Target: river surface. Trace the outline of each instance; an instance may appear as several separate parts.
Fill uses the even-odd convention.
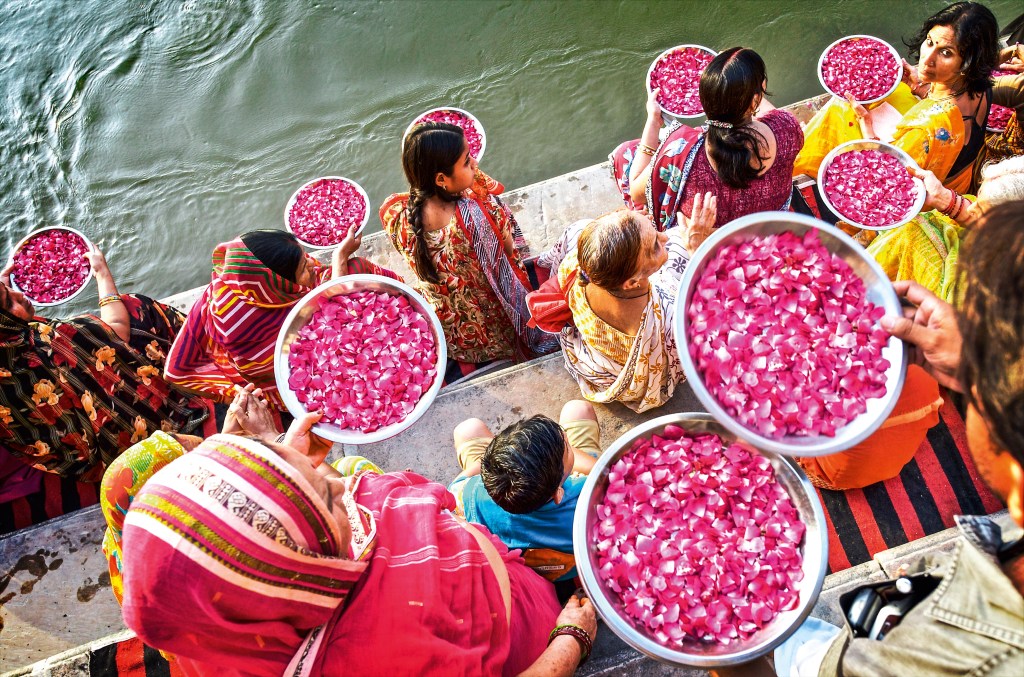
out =
[[[645,74],[653,57],[675,44],[697,43],[721,50],[738,44],[756,49],[767,62],[772,100],[779,106],[821,93],[814,69],[821,50],[838,37],[855,33],[874,34],[897,46],[946,2],[867,0],[729,0],[618,2],[381,1],[317,2],[310,0],[4,0],[0,9],[0,223],[4,253],[25,234],[43,225],[68,225],[84,231],[105,250],[120,289],[160,297],[208,282],[212,246],[251,228],[283,226],[283,207],[296,186],[319,175],[348,175],[366,188],[374,211],[388,194],[406,189],[400,166],[400,137],[409,121],[423,110],[440,105],[458,105],[477,115],[488,133],[484,169],[512,189],[603,160],[615,143],[638,136],[644,120]],[[1002,25],[1021,11],[1017,0],[988,2]],[[57,316],[95,307],[94,292],[52,311]],[[373,215],[367,233],[381,228]]]

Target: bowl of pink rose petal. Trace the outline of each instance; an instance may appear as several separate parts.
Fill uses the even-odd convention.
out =
[[[479,163],[482,159],[486,148],[486,135],[482,124],[474,115],[463,109],[449,106],[431,109],[417,116],[408,126],[403,135],[403,148],[405,139],[416,125],[428,122],[436,122],[452,124],[462,129],[469,147],[469,152]]]
[[[316,250],[331,249],[340,244],[350,232],[358,235],[365,227],[369,214],[369,198],[361,186],[353,180],[339,176],[326,176],[309,181],[297,189],[290,198],[285,208],[284,217],[286,228],[299,239],[304,246]]]
[[[686,44],[670,48],[659,55],[650,65],[647,76],[647,92],[660,88],[657,100],[663,111],[676,118],[685,119],[702,116],[704,112],[699,97],[699,83],[702,72],[718,53],[701,45]]]
[[[903,225],[920,213],[926,198],[926,191],[922,180],[913,176],[910,169],[918,167],[915,161],[903,150],[885,142],[863,139],[849,141],[834,148],[823,160],[819,167],[818,182],[820,193],[826,205],[846,222],[858,228],[869,230],[885,230]]]
[[[1014,109],[995,104],[990,106],[986,127],[987,131],[1000,134],[1005,132],[1007,124],[1014,111]],[[1008,70],[998,69],[992,72],[992,77],[997,77],[1011,75],[1015,75],[1018,73]]]
[[[93,272],[85,255],[93,246],[87,237],[76,229],[62,226],[45,227],[31,233],[18,242],[11,258],[14,265],[11,274],[11,281],[14,287],[25,295],[37,307],[55,306],[70,301],[85,291]]]
[[[819,594],[827,568],[827,535],[823,510],[815,490],[793,460],[754,449],[705,413],[677,413],[653,419],[624,433],[598,460],[583,487],[573,525],[574,553],[581,580],[599,615],[616,635],[641,652],[670,664],[707,668],[741,664],[765,654],[783,642],[808,616]]]
[[[310,291],[287,315],[277,340],[275,358],[275,378],[282,399],[291,415],[298,417],[310,411],[323,411],[323,417],[313,428],[314,433],[338,443],[363,444],[385,440],[407,429],[427,411],[441,387],[447,356],[443,327],[430,305],[409,286],[388,278],[372,275],[350,275],[330,280]]]
[[[823,87],[835,96],[845,99],[847,91],[851,93],[855,101],[862,104],[874,103],[887,97],[895,91],[902,78],[902,59],[897,51],[886,41],[867,35],[851,35],[836,40],[823,51],[818,62],[818,77]]]
[[[899,299],[884,272],[864,249],[839,229],[811,217],[787,212],[766,212],[742,217],[718,229],[696,250],[681,279],[674,323],[680,360],[690,386],[708,412],[728,430],[759,449],[789,456],[819,456],[847,450],[870,436],[892,412],[901,391],[907,368],[906,346],[879,326],[881,317],[903,315]]]

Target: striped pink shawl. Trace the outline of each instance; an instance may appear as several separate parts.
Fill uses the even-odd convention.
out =
[[[444,487],[409,472],[355,477],[350,489],[357,503],[368,512],[367,525],[375,541],[363,551],[370,557],[358,563],[338,557],[337,530],[323,502],[301,475],[260,443],[220,434],[161,470],[145,486],[131,506],[124,528],[124,616],[127,624],[148,644],[174,654],[187,674],[282,675],[289,666],[306,674],[400,674],[499,675],[509,657],[510,635],[498,582],[476,540],[451,516],[454,500]],[[541,652],[558,608],[552,592],[520,577],[515,558],[500,547],[515,574],[512,583],[542,602],[526,609],[539,617],[539,631],[520,641],[514,663],[527,665]]]

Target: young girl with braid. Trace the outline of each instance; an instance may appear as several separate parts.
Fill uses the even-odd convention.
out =
[[[445,333],[450,358],[459,362],[476,364],[501,359],[525,359],[557,349],[557,338],[527,327],[528,313],[525,300],[529,282],[521,261],[528,249],[510,209],[497,197],[505,188],[479,170],[460,127],[442,123],[424,123],[413,128],[404,141],[403,169],[410,186],[409,192],[391,195],[380,208],[380,219],[395,248],[406,258],[418,277],[417,287],[438,314]]]

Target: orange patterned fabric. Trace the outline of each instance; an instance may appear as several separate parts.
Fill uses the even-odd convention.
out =
[[[815,485],[822,488],[839,490],[861,488],[896,476],[914,456],[930,429],[939,422],[939,410],[943,403],[937,382],[920,367],[912,364],[908,369],[906,380],[894,410],[880,428],[866,440],[846,451],[822,457],[799,459],[800,464]]]

